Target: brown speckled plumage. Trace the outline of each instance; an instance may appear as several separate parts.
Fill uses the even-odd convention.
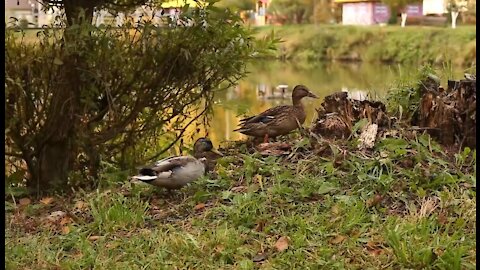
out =
[[[306,118],[306,114],[302,102],[301,103],[302,98],[307,97],[318,98],[305,86],[301,85],[297,85],[292,92],[292,105],[283,105],[274,107],[267,110],[258,115],[245,118],[239,121],[241,122],[239,129],[234,130],[243,134],[259,138],[277,137],[278,136],[287,134],[294,130],[304,123]]]

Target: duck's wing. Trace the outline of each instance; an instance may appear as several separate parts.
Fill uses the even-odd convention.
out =
[[[186,165],[190,162],[198,161],[194,158],[189,156],[175,156],[173,157],[169,157],[156,162],[152,165],[148,167],[141,168],[139,171],[139,175],[132,177],[135,179],[148,182],[148,181],[152,181],[158,178],[166,178],[170,177],[175,170],[182,167]]]
[[[186,165],[191,162],[195,162],[197,161],[194,157],[188,156],[177,156],[173,157],[170,157],[156,162],[153,167],[151,167],[152,170],[158,173],[172,171],[180,167],[182,167]]]
[[[241,125],[253,123],[267,123],[275,119],[275,116],[279,115],[290,107],[289,105],[281,105],[269,109],[257,115],[245,118],[240,120],[241,124]]]

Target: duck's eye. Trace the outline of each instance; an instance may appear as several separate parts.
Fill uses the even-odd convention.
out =
[[[213,145],[211,141],[210,140],[206,140],[205,143],[205,147],[206,145],[207,150],[213,149]]]

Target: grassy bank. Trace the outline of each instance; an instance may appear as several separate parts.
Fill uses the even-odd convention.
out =
[[[147,186],[129,186],[126,173],[113,171],[104,175],[103,187],[96,191],[85,192],[81,191],[70,197],[49,197],[41,199],[8,201],[6,205],[6,269],[286,269],[474,269],[476,264],[476,200],[475,151],[448,153],[426,135],[419,135],[411,139],[398,137],[381,140],[372,152],[360,152],[347,142],[323,142],[320,147],[312,147],[308,141],[293,137],[295,151],[289,158],[265,157],[248,153],[244,146],[229,149],[226,157],[219,161],[216,177],[206,177],[170,196],[163,191]],[[63,217],[58,211],[70,214]],[[319,154],[322,147],[328,151]]]
[[[463,26],[456,29],[435,27],[415,26],[403,28],[396,26],[389,26],[385,27],[375,26],[368,27],[316,25],[293,25],[289,26],[271,26],[258,28],[257,38],[269,34],[273,29],[276,36],[284,41],[277,52],[277,57],[281,57],[297,59],[325,60],[365,61],[374,62],[378,61],[395,62],[441,63],[449,60],[456,65],[468,66],[476,62],[476,26]]]

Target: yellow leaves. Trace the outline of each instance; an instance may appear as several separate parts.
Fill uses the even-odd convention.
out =
[[[87,208],[88,206],[88,204],[80,200],[78,201],[76,201],[74,207],[75,209],[82,210]]]
[[[288,237],[282,236],[277,240],[275,244],[275,249],[276,247],[277,251],[281,252],[287,249],[289,245],[289,241]]]
[[[43,205],[48,205],[52,203],[54,200],[54,198],[52,197],[44,197],[46,198],[42,198],[40,201],[40,203],[45,204]]]
[[[347,237],[342,235],[337,235],[336,237],[331,240],[330,241],[331,244],[336,244],[334,245],[342,243],[345,239],[346,240]]]
[[[64,235],[69,233],[70,231],[70,227],[68,226],[63,226],[61,230],[62,234],[64,234]]]
[[[65,225],[73,222],[73,219],[67,216],[66,216],[62,218],[60,222],[60,225]]]
[[[263,179],[262,175],[256,174],[253,178],[253,180],[254,182],[259,184],[259,185],[262,190],[264,189],[263,186]]]
[[[220,244],[218,245],[214,248],[215,252],[220,253],[226,248],[222,245]]]
[[[338,215],[340,212],[339,206],[335,204],[331,209],[332,214],[334,215]]]

